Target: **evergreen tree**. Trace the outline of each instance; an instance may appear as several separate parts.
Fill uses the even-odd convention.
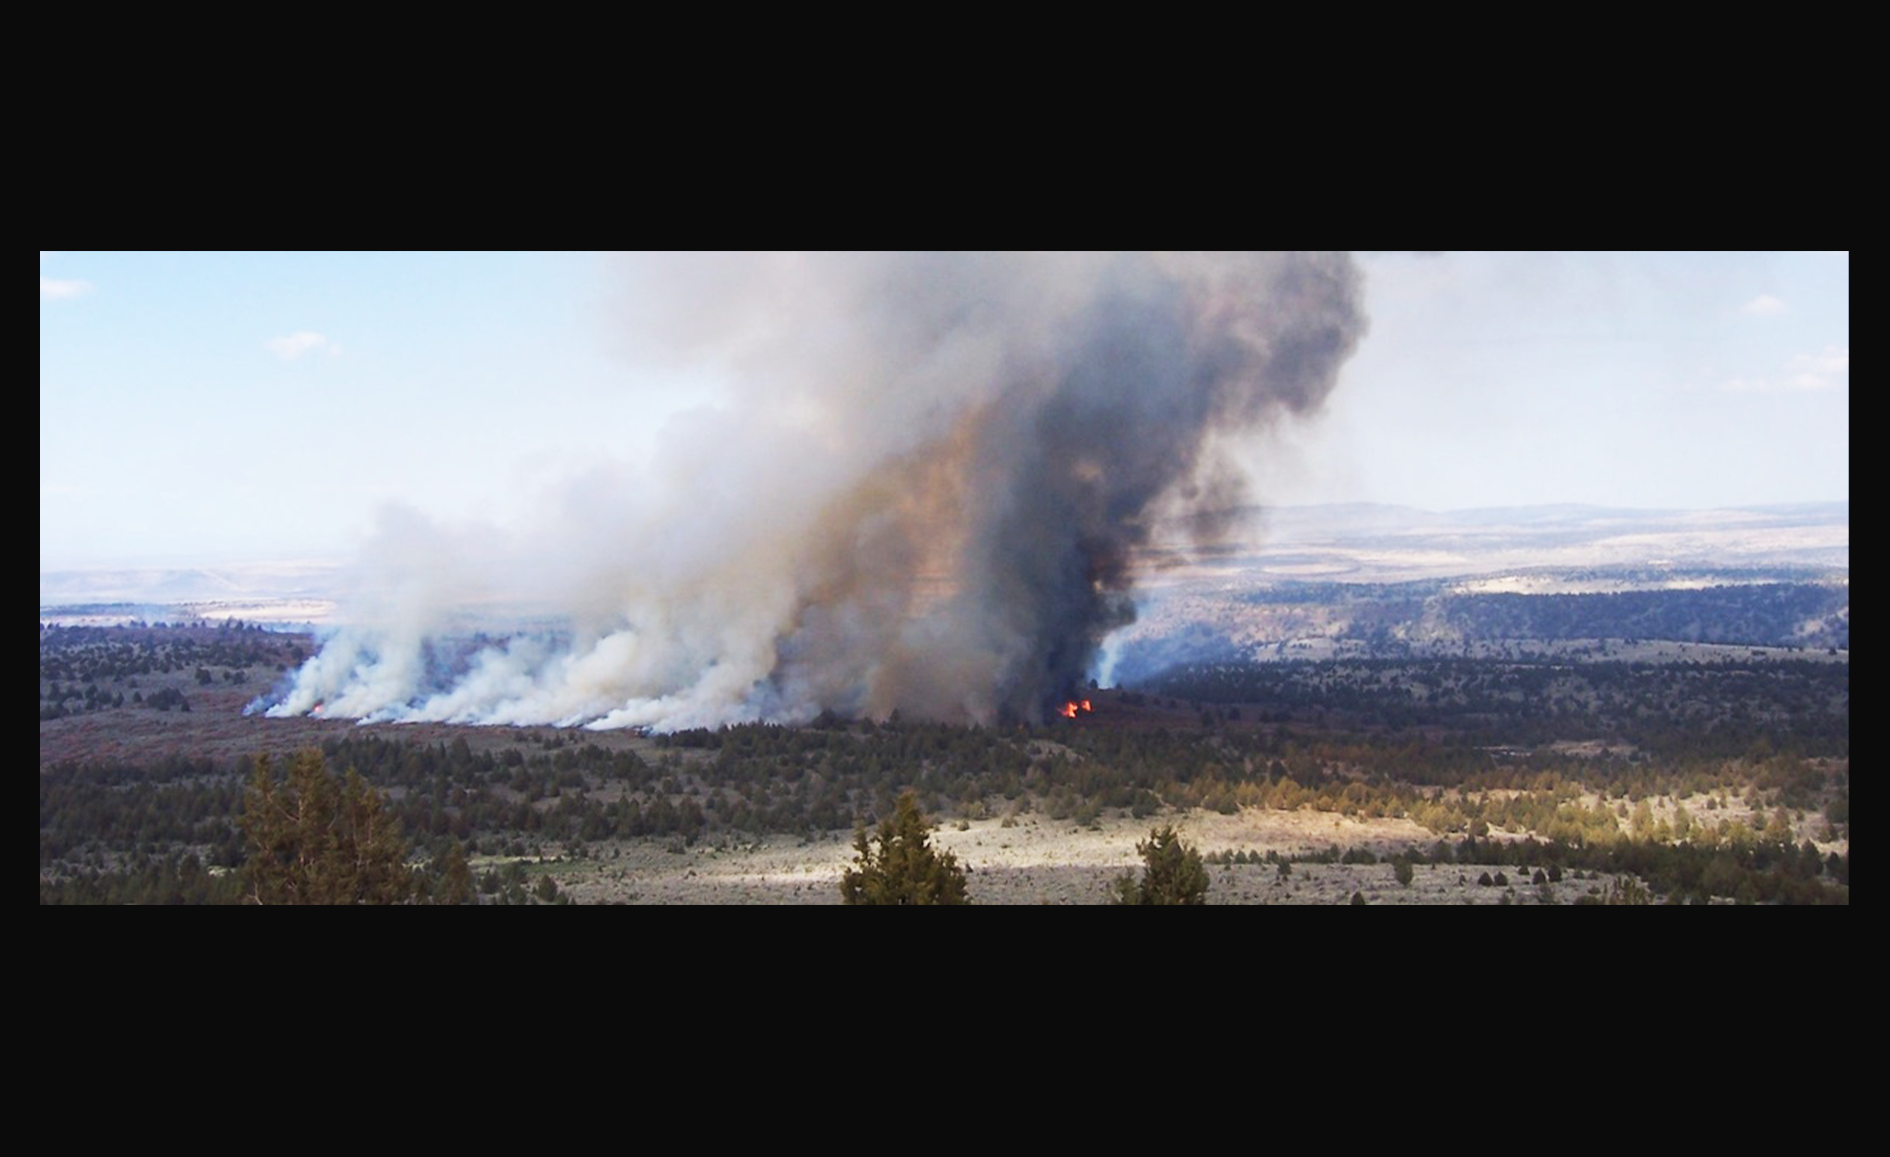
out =
[[[458,905],[475,902],[474,883],[462,844],[455,838],[449,842],[441,861],[440,876],[436,896],[436,903]]]
[[[396,903],[410,899],[415,888],[406,862],[406,844],[381,797],[351,768],[339,784],[327,771],[321,752],[312,750],[293,756],[287,777],[278,783],[269,757],[260,756],[246,796],[240,822],[248,847],[243,871],[245,900],[259,904],[317,904]]]
[[[1126,905],[1204,905],[1209,878],[1198,850],[1182,842],[1171,825],[1151,832],[1150,840],[1137,843],[1137,850],[1146,864],[1139,884],[1131,874],[1116,880],[1114,903]]]
[[[936,853],[929,845],[928,825],[909,789],[898,798],[894,816],[880,822],[875,850],[863,826],[856,831],[856,867],[845,872],[841,882],[842,901],[849,905],[895,905],[966,904],[967,878],[952,852]]]

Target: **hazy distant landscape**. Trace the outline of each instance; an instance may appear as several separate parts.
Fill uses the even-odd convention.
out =
[[[1397,506],[1365,505],[1245,509],[1218,514],[1202,543],[1172,523],[1145,554],[1144,605],[1160,606],[1172,596],[1228,598],[1316,583],[1393,584],[1451,580],[1461,593],[1573,594],[1695,588],[1736,582],[1845,580],[1849,574],[1848,502],[1708,511],[1635,511],[1576,506],[1526,507],[1438,513]],[[101,568],[41,571],[41,618],[166,612],[204,618],[318,624],[336,619],[358,577],[338,561],[198,567]]]

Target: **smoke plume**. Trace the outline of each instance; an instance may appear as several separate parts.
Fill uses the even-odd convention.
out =
[[[304,666],[270,715],[317,711],[362,719],[677,728],[759,720],[802,722],[827,709],[846,716],[1038,721],[1085,677],[1106,634],[1131,620],[1136,561],[1158,519],[1230,507],[1242,494],[1242,473],[1216,449],[1223,437],[1319,408],[1364,332],[1360,273],[1344,253],[1103,254],[718,255],[635,262],[630,328],[676,366],[712,365],[728,384],[726,396],[669,420],[648,470],[597,473],[548,498],[532,531],[502,543],[410,522],[389,529],[369,564],[381,568],[380,597]],[[558,626],[483,640],[449,630],[448,612],[503,590],[557,609]]]

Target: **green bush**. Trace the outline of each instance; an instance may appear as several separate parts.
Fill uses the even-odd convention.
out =
[[[1139,883],[1131,873],[1116,880],[1114,903],[1126,905],[1204,905],[1209,879],[1199,851],[1182,842],[1171,825],[1151,832],[1150,840],[1137,843],[1137,851],[1144,858],[1145,868]]]
[[[849,905],[952,905],[968,903],[966,875],[951,852],[937,853],[929,845],[928,825],[910,789],[897,800],[895,815],[880,822],[875,850],[862,826],[855,835],[856,867],[845,872],[840,883],[843,902]]]

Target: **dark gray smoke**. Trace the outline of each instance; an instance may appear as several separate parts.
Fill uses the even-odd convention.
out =
[[[733,383],[720,407],[677,419],[649,476],[594,479],[547,506],[546,530],[480,573],[532,574],[528,587],[571,621],[558,639],[516,639],[479,648],[444,675],[431,663],[444,595],[436,575],[472,570],[441,542],[433,564],[391,566],[390,603],[311,660],[274,714],[326,711],[361,718],[678,727],[763,719],[800,722],[827,708],[849,715],[1036,721],[1081,683],[1106,633],[1131,621],[1135,562],[1159,520],[1230,507],[1242,497],[1243,475],[1220,450],[1221,439],[1319,408],[1364,332],[1359,271],[1344,253],[936,254],[722,257],[634,262],[633,325],[682,365],[712,359]],[[407,529],[400,550],[426,540]]]

